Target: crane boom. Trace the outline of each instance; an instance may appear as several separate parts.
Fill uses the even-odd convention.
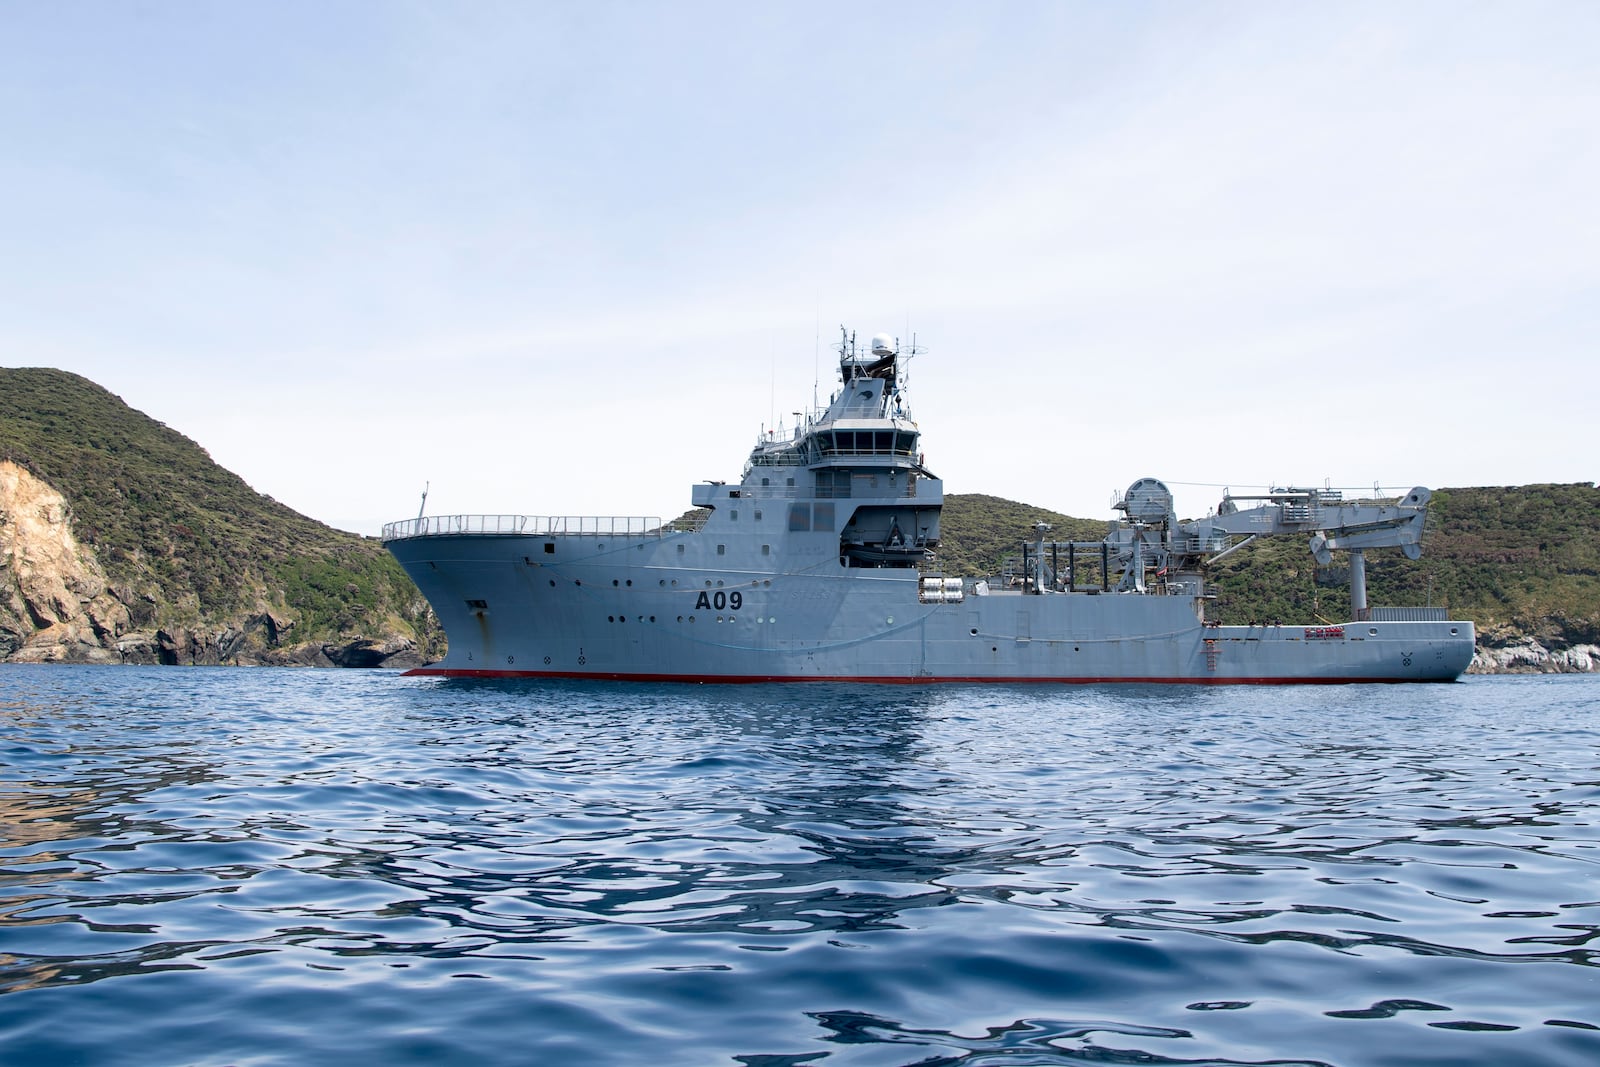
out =
[[[1397,501],[1369,500],[1344,501],[1341,494],[1325,490],[1290,488],[1252,496],[1225,495],[1216,515],[1179,526],[1185,533],[1204,539],[1216,535],[1280,535],[1302,533],[1310,535],[1310,547],[1319,564],[1327,565],[1333,550],[1360,551],[1372,548],[1399,547],[1409,559],[1419,559],[1426,511],[1432,492],[1419,485]],[[1267,502],[1248,509],[1238,509],[1237,500],[1262,500]]]

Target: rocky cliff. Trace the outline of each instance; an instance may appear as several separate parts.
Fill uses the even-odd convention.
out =
[[[263,598],[254,608],[208,615],[191,627],[161,617],[161,598],[112,583],[91,547],[81,543],[73,532],[69,508],[62,494],[12,461],[0,461],[0,660],[25,663],[259,664],[341,666],[413,666],[425,662],[426,636],[420,645],[416,628],[385,626],[379,635],[339,634],[327,639],[296,640],[296,622],[290,607],[275,608]]]
[[[109,582],[93,553],[81,546],[71,530],[66,502],[61,494],[13,462],[0,461],[0,657],[25,662],[72,660],[113,663],[119,658],[112,646],[131,630],[130,615],[125,605],[109,592]]]
[[[377,542],[323,526],[251,490],[243,481],[214,464],[202,448],[84,379],[56,370],[0,370],[0,661],[183,664],[298,664],[334,666],[406,666],[441,656],[444,638],[421,595]]]

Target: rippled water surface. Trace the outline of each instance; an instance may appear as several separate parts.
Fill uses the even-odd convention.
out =
[[[337,1063],[881,1065],[1190,1064],[1600,1064],[1600,678],[1473,678],[1454,685],[1253,688],[1103,687],[646,686],[467,682],[330,671],[11,667],[0,669],[0,1053],[4,1064],[318,1064]]]

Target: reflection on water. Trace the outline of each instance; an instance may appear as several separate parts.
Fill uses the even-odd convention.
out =
[[[354,672],[28,668],[1,672],[0,1031],[15,1062],[328,1062],[354,1057],[385,1062],[862,1064],[1594,1062],[1600,1054],[1596,967],[1600,685],[1589,679],[1477,679],[1449,686],[1194,690],[1169,687],[695,687],[459,682]]]

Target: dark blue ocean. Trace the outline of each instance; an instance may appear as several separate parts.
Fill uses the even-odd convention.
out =
[[[1451,685],[1217,688],[1097,687],[662,686],[409,679],[387,672],[8,666],[0,677],[0,1063],[18,1065],[525,1064],[847,1065],[1234,1064],[1600,1064],[1600,677],[1471,678]]]

